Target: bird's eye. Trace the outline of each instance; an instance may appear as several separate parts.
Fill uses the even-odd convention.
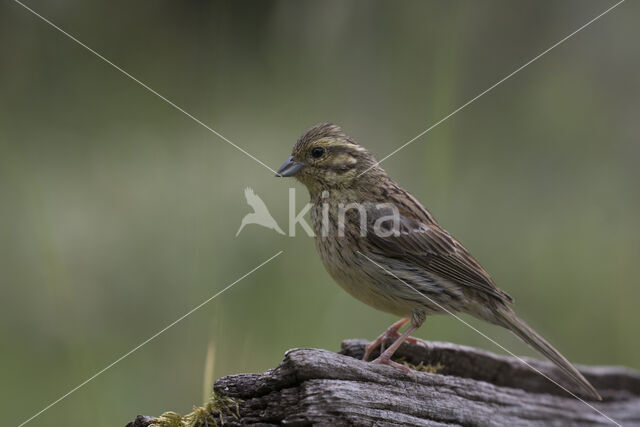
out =
[[[316,158],[320,158],[324,153],[325,152],[324,148],[320,147],[316,147],[312,149],[311,153],[312,157]]]

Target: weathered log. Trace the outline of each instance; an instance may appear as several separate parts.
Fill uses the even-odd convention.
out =
[[[640,425],[640,374],[627,368],[578,366],[585,376],[603,396],[603,402],[580,400],[515,358],[496,355],[479,349],[446,343],[429,342],[427,347],[403,344],[396,354],[398,359],[433,373],[417,371],[415,379],[387,366],[376,365],[361,361],[366,340],[350,340],[343,342],[340,354],[318,349],[290,349],[279,366],[262,374],[239,374],[220,378],[214,385],[216,396],[226,399],[226,405],[210,407],[212,419],[230,426],[252,424],[273,425],[282,424],[305,425],[409,425],[432,426],[457,425],[616,425]],[[570,390],[572,386],[563,381],[560,372],[549,362],[523,357],[527,363]],[[154,424],[163,425],[153,418],[140,416],[128,427],[146,427]]]

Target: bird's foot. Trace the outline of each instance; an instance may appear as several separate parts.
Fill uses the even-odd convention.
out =
[[[426,347],[428,346],[428,342],[422,339],[410,336],[406,338],[406,342],[416,345],[423,346],[421,347]]]
[[[397,362],[393,361],[389,358],[382,355],[376,359],[371,362],[372,363],[385,365],[390,366],[401,371],[405,374],[411,377],[415,380],[417,380],[417,376],[414,370],[404,365]]]
[[[380,354],[384,353],[386,341],[391,340],[396,341],[401,335],[399,331],[409,320],[408,318],[404,318],[390,326],[389,328],[373,341],[365,346],[365,353],[362,359],[364,361],[368,361],[373,351],[379,346],[381,347]],[[425,347],[427,346],[427,342],[416,337],[408,336],[405,341],[415,345],[419,345]]]
[[[373,341],[365,346],[365,353],[362,360],[367,362],[370,357],[372,352],[379,346],[381,346],[380,354],[381,352],[381,355],[384,351],[385,342],[390,339],[397,340],[400,336],[399,330],[409,319],[402,319],[392,325],[385,331]]]

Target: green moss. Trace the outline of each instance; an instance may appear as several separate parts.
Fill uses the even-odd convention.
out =
[[[237,419],[239,418],[239,400],[218,394],[214,392],[208,401],[204,406],[198,407],[194,406],[192,412],[183,416],[174,412],[166,412],[154,419],[150,427],[210,427],[224,424],[225,417],[231,416]]]
[[[422,372],[433,373],[437,373],[443,369],[444,367],[442,364],[438,363],[434,365],[428,364],[425,365],[422,361],[416,365],[410,363],[406,361],[404,357],[397,359],[397,362],[402,364],[414,370]]]

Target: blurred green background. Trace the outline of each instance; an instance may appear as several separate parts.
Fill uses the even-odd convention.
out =
[[[252,187],[286,231],[289,186],[297,188],[299,209],[308,201],[306,190],[292,180],[282,180],[9,0],[0,6],[0,334],[0,411],[3,425],[16,425],[278,251],[282,255],[34,420],[31,425],[122,426],[139,413],[156,415],[166,410],[185,412],[201,401],[208,343],[215,345],[214,377],[241,372],[260,372],[277,365],[288,348],[311,346],[337,350],[342,338],[373,338],[395,319],[355,301],[331,281],[316,255],[313,241],[300,230],[294,239],[254,225],[235,237],[241,218],[249,211],[242,189]],[[381,158],[613,4],[609,1],[458,1],[321,1],[201,2],[155,1],[31,1],[27,4],[275,169],[284,161],[300,132],[318,122],[333,121]],[[518,312],[575,363],[620,364],[640,369],[638,260],[640,252],[639,130],[640,86],[639,2],[627,2],[383,163],[388,172],[427,206],[448,230],[460,239],[488,270],[498,285],[515,297]],[[417,334],[422,337],[500,350],[454,319],[434,316]],[[518,354],[535,354],[507,332],[472,319],[472,323]]]

